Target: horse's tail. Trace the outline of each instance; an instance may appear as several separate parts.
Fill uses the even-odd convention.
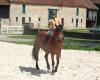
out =
[[[32,58],[36,60],[38,60],[38,56],[40,48],[37,46],[36,47],[37,44],[35,42],[35,44],[32,51]]]

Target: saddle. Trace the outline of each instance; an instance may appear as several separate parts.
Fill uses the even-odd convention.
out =
[[[46,32],[46,35],[44,37],[43,45],[44,44],[51,43],[54,35],[54,32],[52,31]]]

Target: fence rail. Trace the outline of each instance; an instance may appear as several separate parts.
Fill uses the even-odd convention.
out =
[[[12,25],[8,26],[2,25],[1,28],[0,32],[1,30],[1,34],[23,34],[23,26],[10,26]]]

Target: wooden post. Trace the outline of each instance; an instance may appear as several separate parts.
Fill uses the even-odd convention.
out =
[[[38,20],[38,34],[40,31],[40,17]]]
[[[62,25],[64,25],[64,19],[63,17],[61,21]]]

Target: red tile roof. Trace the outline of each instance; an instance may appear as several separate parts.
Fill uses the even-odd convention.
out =
[[[31,4],[44,5],[51,5],[56,6],[61,5],[59,6],[63,5],[61,6],[74,7],[82,7],[90,9],[98,9],[93,3],[88,0],[10,0],[11,2],[18,3],[24,3],[28,4],[26,3]]]
[[[9,5],[9,1],[7,0],[0,0],[0,5]]]

